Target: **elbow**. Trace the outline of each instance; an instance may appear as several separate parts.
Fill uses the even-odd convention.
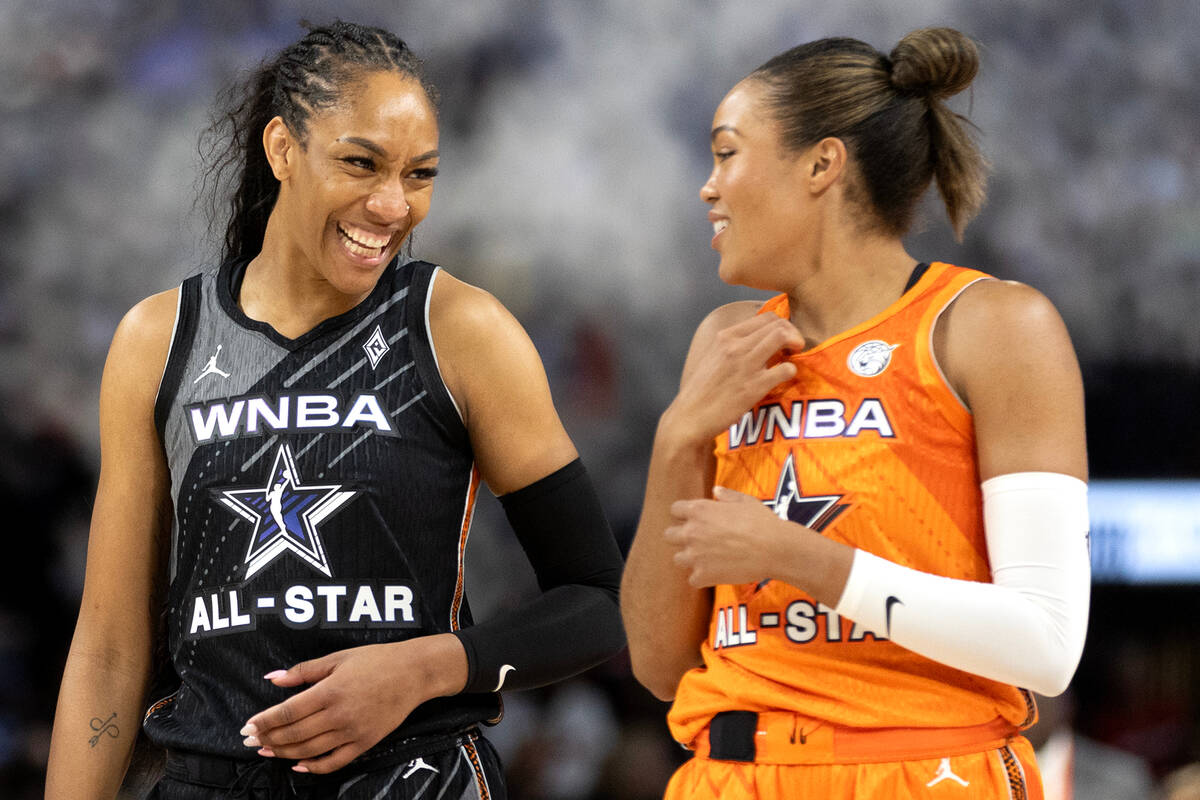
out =
[[[654,688],[646,687],[657,700],[668,703],[673,702],[675,695],[675,685],[667,689],[665,685]]]
[[[620,611],[619,602],[615,592],[605,591],[604,611],[602,615],[605,621],[596,627],[601,649],[605,652],[605,658],[615,656],[627,647],[627,637]]]
[[[1049,697],[1055,697],[1066,691],[1073,678],[1081,658],[1085,636],[1085,629],[1081,629],[1075,635],[1054,640],[1043,648],[1041,653],[1029,653],[1025,663],[1030,672],[1020,685],[1038,694]]]
[[[657,699],[664,702],[673,702],[679,681],[659,671],[655,671],[644,667],[640,668],[636,664],[633,668],[633,674],[637,681]]]
[[[1043,670],[1029,676],[1027,680],[1022,682],[1023,687],[1037,694],[1049,697],[1055,697],[1063,693],[1069,685],[1074,674],[1074,667],[1070,669]]]
[[[1039,595],[1023,592],[1028,602],[1026,606],[1030,613],[1019,635],[1014,635],[1011,640],[1013,654],[1017,660],[1012,665],[1013,670],[1022,673],[1014,683],[1043,696],[1054,697],[1063,693],[1071,683],[1081,659],[1086,639],[1089,619],[1089,586],[1084,580],[1058,602],[1052,604]]]
[[[1036,671],[1031,672],[1026,681],[1022,682],[1023,686],[1038,694],[1049,697],[1055,697],[1066,691],[1074,676],[1079,660],[1079,653],[1073,654],[1063,652],[1047,658]]]
[[[676,664],[668,662],[661,651],[651,647],[639,647],[631,642],[629,647],[631,666],[635,679],[657,699],[666,702],[673,701],[680,681],[686,671],[696,665],[690,664]]]

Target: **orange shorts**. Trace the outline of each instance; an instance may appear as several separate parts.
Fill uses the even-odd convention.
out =
[[[950,798],[994,800],[1043,800],[1041,781],[1031,744],[1024,738],[1010,733],[995,738],[998,725],[951,731],[887,731],[874,736],[838,730],[792,715],[775,712],[760,715],[755,736],[757,750],[754,761],[724,760],[709,757],[708,730],[695,741],[696,755],[672,775],[664,800],[789,800],[793,798],[826,798],[852,800],[859,798]],[[901,754],[900,742],[907,741],[911,755]]]

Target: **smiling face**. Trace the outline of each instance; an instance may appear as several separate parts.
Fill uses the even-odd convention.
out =
[[[275,176],[280,180],[280,194],[272,212],[264,249],[277,249],[297,276],[321,279],[343,294],[359,296],[369,292],[414,227],[428,214],[438,162],[438,131],[435,111],[419,81],[390,71],[371,72],[347,90],[338,105],[316,111],[309,117],[303,142],[277,117],[264,130],[264,145]]]
[[[713,169],[699,195],[711,206],[709,216],[714,232],[711,246],[721,254],[719,273],[724,282],[766,289],[779,289],[786,286],[787,265],[803,255],[806,244],[810,248],[814,226],[814,210],[809,188],[812,167],[806,153],[790,154],[781,145],[779,125],[770,116],[761,100],[762,86],[754,81],[745,81],[734,87],[719,105],[714,116],[712,134]]]

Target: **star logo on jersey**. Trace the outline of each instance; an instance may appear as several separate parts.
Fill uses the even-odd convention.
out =
[[[763,502],[773,510],[780,519],[792,521],[821,532],[849,506],[837,503],[844,495],[803,496],[795,471],[794,454],[790,452],[781,470],[774,498]]]
[[[283,553],[291,552],[328,577],[332,577],[319,529],[320,524],[356,496],[357,492],[344,490],[341,485],[307,485],[303,483],[290,447],[284,443],[278,451],[266,484],[263,488],[218,490],[219,502],[254,526],[245,560],[247,580]]]
[[[390,349],[386,340],[382,332],[381,327],[377,325],[369,338],[362,346],[370,362],[372,369],[375,369],[383,357]]]
[[[802,496],[795,468],[794,453],[790,452],[781,470],[774,497],[762,502],[768,507],[782,520],[795,522],[817,531],[822,531],[838,517],[849,505],[837,503],[844,495]],[[757,584],[756,590],[762,589],[770,580],[763,580]]]

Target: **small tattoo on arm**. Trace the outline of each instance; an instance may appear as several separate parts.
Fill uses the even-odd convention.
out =
[[[112,738],[118,738],[120,733],[115,721],[117,716],[115,711],[108,718],[103,720],[98,717],[93,718],[90,723],[91,730],[98,732],[89,739],[89,743],[92,748],[96,746],[101,737],[106,735]]]

